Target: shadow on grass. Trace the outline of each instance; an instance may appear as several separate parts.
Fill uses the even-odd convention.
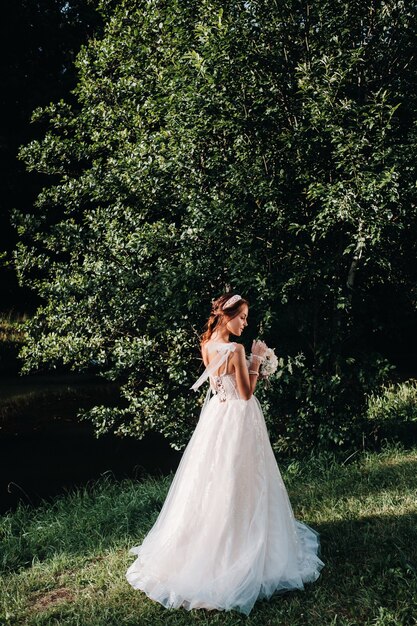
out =
[[[310,461],[300,472],[290,476],[285,480],[287,487],[291,492],[292,497],[301,503],[313,499],[320,502],[329,498],[345,497],[361,499],[372,496],[376,496],[386,490],[417,490],[417,450],[405,451],[396,447],[393,455],[389,448],[379,454],[374,453],[362,459],[360,457],[352,463],[344,465],[331,464],[327,468],[320,464],[320,459]]]
[[[172,472],[166,476],[155,478],[147,474],[140,482],[129,479],[117,481],[109,473],[79,489],[34,508],[21,504],[16,511],[1,518],[1,567],[5,569],[29,566],[33,558],[44,560],[59,552],[86,555],[130,539],[135,542],[147,533],[161,508],[174,475]],[[413,540],[417,547],[417,511],[402,510],[403,491],[417,489],[417,465],[415,460],[387,458],[379,464],[335,466],[324,482],[320,476],[305,476],[296,487],[292,479],[289,494],[297,517],[303,521],[296,511],[299,506],[307,515],[313,515],[324,506],[329,513],[328,520],[333,510],[338,509],[337,520],[321,524],[317,529],[321,534],[324,558],[343,552],[345,558],[359,551],[369,552],[369,559],[380,562],[381,542],[395,552],[394,545],[408,547]],[[393,507],[397,506],[399,516],[390,514]],[[343,510],[343,502],[349,502],[349,507]],[[362,510],[363,501],[366,496],[368,501]],[[379,513],[386,507],[389,514]],[[372,495],[376,498],[375,503],[368,497]],[[372,509],[379,512],[373,516]]]
[[[94,615],[82,605],[82,595],[69,607],[57,607],[53,615],[68,624],[112,624],[137,625],[141,623],[164,624],[210,623],[294,626],[371,624],[411,624],[417,608],[417,509],[411,493],[417,484],[416,462],[407,455],[394,453],[361,460],[351,465],[327,467],[321,473],[311,466],[302,477],[291,479],[290,497],[294,505],[304,508],[304,518],[318,516],[321,507],[325,508],[327,521],[313,524],[321,539],[321,557],[325,565],[319,579],[304,590],[274,596],[268,601],[257,602],[249,618],[235,612],[167,610],[150,600],[142,593],[131,589],[124,578],[128,547],[139,544],[154,522],[161,508],[174,474],[159,478],[146,477],[142,482],[127,480],[117,482],[108,475],[84,488],[33,509],[22,506],[2,519],[0,528],[2,564],[5,571],[31,567],[32,560],[47,561],[59,554],[71,558],[108,560],[112,552],[119,552],[117,570],[110,573],[104,568],[91,583],[96,603],[93,608]],[[102,584],[111,590],[114,584],[114,592],[103,593]]]
[[[157,515],[173,477],[172,472],[169,476],[153,477],[148,475],[140,482],[127,479],[116,482],[109,473],[77,490],[73,490],[62,496],[33,508],[28,505],[20,504],[14,512],[6,513],[0,520],[0,566],[2,571],[13,570],[22,567],[31,567],[33,559],[44,561],[58,554],[87,556],[118,545],[129,537],[139,539],[152,524]]]
[[[71,600],[71,606],[57,608],[50,615],[68,625],[81,623],[86,626],[99,624],[133,626],[144,624],[181,626],[187,624],[220,624],[224,626],[243,624],[279,626],[365,626],[369,625],[388,626],[412,625],[417,605],[417,576],[410,563],[410,556],[415,557],[416,535],[410,535],[410,530],[416,527],[417,515],[389,516],[367,516],[361,521],[344,521],[325,524],[318,527],[322,540],[322,558],[326,564],[318,580],[305,586],[304,591],[294,591],[275,595],[269,600],[257,601],[249,617],[234,611],[229,612],[201,610],[167,609],[150,599],[142,592],[132,589],[125,580],[125,563],[111,574],[112,580],[102,581],[103,570],[91,584],[97,602],[87,609],[83,604],[82,595]],[[405,552],[408,541],[410,550]],[[102,592],[103,584],[108,593]]]

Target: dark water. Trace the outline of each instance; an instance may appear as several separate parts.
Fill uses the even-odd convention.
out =
[[[172,449],[160,433],[149,433],[141,440],[106,435],[96,438],[91,423],[76,419],[77,408],[81,405],[87,406],[102,401],[105,396],[110,402],[115,389],[104,390],[96,381],[88,381],[75,377],[43,377],[36,380],[32,376],[30,380],[3,379],[0,383],[0,513],[15,508],[19,501],[35,505],[43,498],[51,498],[74,487],[82,485],[106,472],[110,472],[115,478],[130,477],[140,479],[146,472],[156,476],[177,469],[182,453]]]

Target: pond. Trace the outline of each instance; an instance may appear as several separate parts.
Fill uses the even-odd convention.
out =
[[[0,382],[0,513],[16,508],[18,501],[36,505],[44,498],[51,498],[74,487],[82,485],[108,471],[116,478],[131,477],[139,479],[146,473],[153,475],[165,474],[178,467],[183,452],[174,451],[160,433],[149,433],[141,440],[106,435],[96,438],[92,424],[76,419],[77,408],[116,399],[117,391],[114,386],[89,378],[77,375],[55,376],[33,376],[2,378]]]

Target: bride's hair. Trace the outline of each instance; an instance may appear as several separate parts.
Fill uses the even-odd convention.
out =
[[[243,303],[249,306],[249,302],[245,298],[241,298],[232,305],[228,306],[226,310],[222,310],[223,304],[234,295],[234,292],[231,291],[224,293],[216,299],[212,299],[212,307],[210,316],[204,327],[206,330],[200,337],[200,344],[202,344],[209,340],[215,329],[224,317],[228,320],[234,318],[237,314]]]

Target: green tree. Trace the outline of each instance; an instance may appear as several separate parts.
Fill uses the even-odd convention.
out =
[[[0,113],[2,122],[0,129],[0,166],[2,174],[2,192],[0,200],[0,250],[8,251],[0,261],[0,281],[2,288],[1,309],[8,311],[14,305],[28,307],[29,302],[35,299],[29,290],[18,290],[11,255],[16,243],[16,234],[10,223],[10,211],[12,207],[22,208],[31,204],[46,181],[41,176],[29,177],[23,165],[16,159],[19,146],[43,135],[44,130],[41,125],[30,125],[30,116],[35,107],[45,105],[60,98],[68,98],[76,83],[74,59],[82,43],[100,29],[101,17],[94,8],[92,0],[51,0],[44,2],[33,0],[5,0],[2,6],[3,14],[0,26],[2,88],[0,98]]]
[[[197,418],[195,398],[189,387],[200,372],[197,336],[209,311],[210,299],[228,284],[253,301],[252,322],[285,359],[271,389],[257,391],[263,399],[272,440],[278,449],[293,451],[318,443],[325,446],[355,441],[360,434],[360,422],[354,419],[365,405],[365,395],[389,375],[390,365],[365,342],[375,285],[384,284],[402,293],[414,284],[415,224],[415,95],[412,88],[416,67],[413,51],[417,17],[400,2],[385,4],[318,1],[314,4],[228,1],[126,0],[108,12],[104,37],[90,40],[76,59],[79,76],[74,105],[62,101],[35,111],[32,119],[50,124],[44,138],[22,147],[20,155],[28,168],[50,176],[51,182],[39,195],[35,211],[14,215],[20,238],[15,260],[21,282],[32,286],[44,302],[28,326],[29,339],[23,351],[24,371],[62,363],[76,369],[94,368],[110,379],[120,381],[120,407],[97,406],[86,414],[98,431],[142,437],[148,429],[158,429],[179,449],[186,443]],[[414,310],[413,296],[406,305]]]

